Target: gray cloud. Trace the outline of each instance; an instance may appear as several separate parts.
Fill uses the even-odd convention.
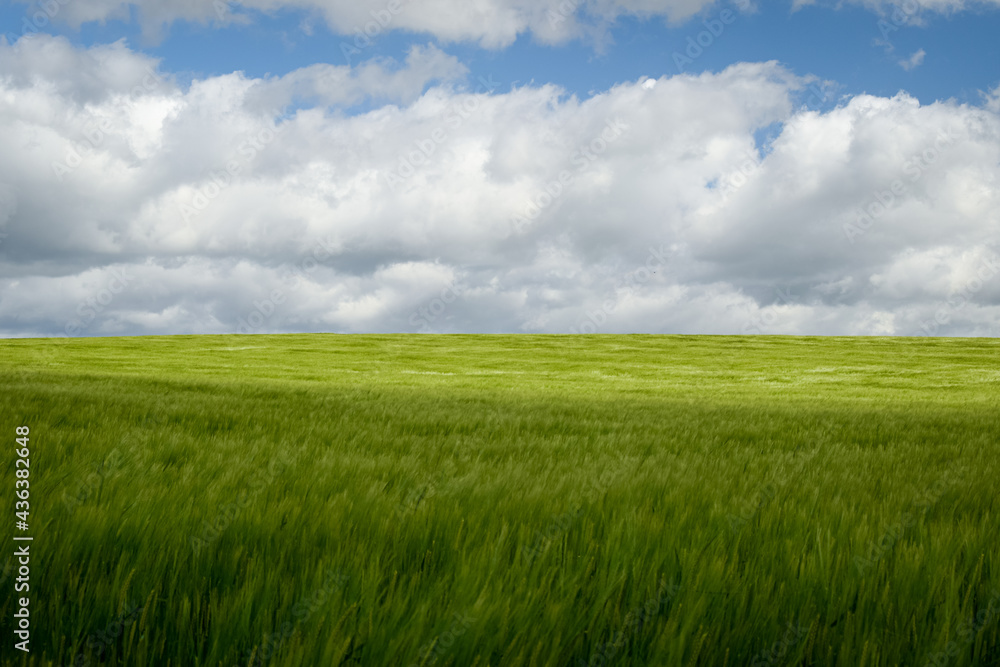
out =
[[[0,49],[0,233],[0,335],[76,335],[262,331],[583,331],[624,332],[998,335],[1000,291],[996,230],[1000,224],[1000,124],[994,91],[978,106],[859,95],[823,113],[800,106],[809,81],[773,63],[739,63],[719,72],[625,82],[584,100],[551,86],[514,88],[494,80],[469,81],[457,61],[434,47],[415,49],[405,63],[363,62],[351,69],[317,65],[266,81],[232,73],[180,87],[152,61],[120,44],[83,50],[41,35]],[[341,109],[362,99],[383,100],[372,111],[348,116]],[[774,135],[766,150],[753,137],[765,127]],[[339,93],[327,85],[331,76],[349,84]],[[69,69],[49,66],[48,53]]]

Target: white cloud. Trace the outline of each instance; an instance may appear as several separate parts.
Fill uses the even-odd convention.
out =
[[[987,108],[996,113],[1000,113],[1000,86],[998,86],[989,93],[985,95],[985,102]]]
[[[627,81],[585,100],[551,86],[512,89],[456,80],[465,70],[432,46],[414,50],[405,64],[368,63],[349,70],[315,66],[267,81],[234,74],[197,81],[182,89],[150,60],[120,44],[81,51],[56,38],[39,37],[0,48],[0,232],[0,335],[81,334],[258,331],[635,331],[707,333],[917,333],[938,315],[937,332],[1000,335],[1000,276],[992,269],[1000,214],[1000,121],[993,96],[980,107],[861,95],[823,113],[800,108],[806,82],[775,63],[741,63],[720,72]],[[362,98],[395,101],[358,115],[346,115],[330,104],[352,104]],[[779,129],[765,157],[755,145],[754,132],[776,124]],[[338,92],[323,85],[332,72],[344,84]],[[299,108],[289,116],[275,114],[291,101]],[[428,81],[447,80],[419,93]]]
[[[898,25],[911,24],[920,24],[928,14],[936,14],[949,15],[986,8],[994,9],[1000,6],[1000,0],[846,0],[849,4],[860,5],[889,18],[893,19]],[[827,0],[794,0],[796,6],[808,4],[827,4],[831,6],[841,6],[841,2],[834,3]]]
[[[87,23],[129,19],[134,13],[147,36],[157,40],[174,22],[185,21],[211,25],[244,24],[256,20],[258,13],[271,14],[284,9],[304,10],[310,15],[302,24],[306,33],[312,31],[312,17],[323,19],[333,32],[346,37],[339,46],[349,58],[358,55],[355,44],[395,29],[427,34],[445,42],[473,42],[488,48],[504,48],[523,35],[531,35],[540,42],[555,43],[582,37],[601,42],[607,38],[607,29],[621,17],[661,18],[676,25],[699,15],[725,7],[754,12],[755,4],[749,0],[355,0],[174,0],[50,0],[41,11],[36,6],[26,13],[21,26],[12,26],[11,34],[42,30],[51,21],[64,22],[75,28]],[[906,24],[921,24],[928,13],[947,15],[984,7],[997,8],[1000,0],[846,0],[894,20],[890,30]],[[806,5],[821,4],[839,8],[843,3],[830,0],[794,0],[791,5],[793,12]],[[17,0],[26,5],[31,0]]]
[[[928,11],[945,14],[950,14],[973,10],[985,7],[995,7],[1000,5],[1000,0],[911,0],[907,1],[899,0],[851,0],[857,4],[861,4],[888,13],[898,10],[904,14],[917,14]]]
[[[391,62],[368,61],[355,67],[320,64],[296,70],[283,76],[255,82],[253,89],[247,92],[247,99],[260,108],[283,108],[295,102],[326,105],[350,106],[366,100],[409,104],[414,101],[431,81],[453,81],[463,79],[468,71],[455,57],[446,54],[433,45],[411,46],[404,64],[396,69]]]
[[[341,45],[351,49],[356,37],[373,37],[392,30],[404,30],[431,35],[445,42],[462,41],[474,42],[488,48],[500,48],[510,45],[522,34],[531,34],[540,41],[554,43],[585,36],[600,38],[614,21],[623,16],[650,18],[661,17],[675,23],[684,21],[711,7],[731,4],[739,8],[749,6],[749,0],[734,0],[730,3],[719,0],[352,0],[241,0],[71,0],[52,0],[54,19],[78,27],[85,23],[115,19],[128,20],[131,12],[135,12],[146,34],[155,38],[177,20],[206,24],[248,23],[259,13],[273,13],[282,9],[301,9],[323,18],[334,33],[350,37]]]
[[[908,58],[899,60],[898,63],[904,70],[911,71],[922,64],[926,55],[925,49],[920,49],[915,52]]]

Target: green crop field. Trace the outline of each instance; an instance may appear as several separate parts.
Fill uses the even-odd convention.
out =
[[[176,666],[499,665],[730,665],[951,666],[1000,664],[1000,340],[642,336],[401,336],[280,335],[26,340],[0,341],[0,384],[8,545],[2,558],[3,664]],[[30,511],[27,532],[15,530],[16,427],[30,428]],[[30,592],[14,593],[19,571],[14,535],[30,535]],[[30,654],[14,649],[20,596],[30,598]]]

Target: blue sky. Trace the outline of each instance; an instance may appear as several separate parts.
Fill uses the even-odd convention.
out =
[[[352,64],[374,56],[402,60],[410,45],[430,42],[455,55],[470,69],[470,79],[489,75],[509,86],[531,82],[556,84],[582,97],[624,81],[679,73],[673,55],[686,51],[688,39],[705,30],[702,20],[715,20],[726,5],[711,5],[699,15],[675,25],[661,18],[622,17],[608,27],[608,40],[599,45],[585,38],[557,45],[543,45],[530,34],[521,34],[512,46],[487,50],[474,44],[441,41],[432,34],[385,30],[358,54],[345,57],[340,45],[353,43],[355,35],[334,33],[317,13],[292,8],[275,12],[243,11],[253,22],[247,25],[218,25],[179,20],[154,37],[144,35],[133,6],[130,19],[87,23],[75,29],[56,19],[42,30],[63,36],[84,47],[125,39],[134,48],[161,59],[163,67],[186,79],[243,71],[249,76],[281,75],[315,63]],[[809,74],[839,83],[842,94],[866,93],[889,96],[903,89],[924,103],[953,98],[961,102],[980,102],[980,92],[995,87],[1000,77],[1000,10],[979,6],[959,14],[926,14],[922,25],[894,25],[891,18],[854,5],[835,9],[813,5],[793,10],[789,2],[760,3],[752,13],[742,14],[691,63],[684,66],[684,72],[718,71],[735,62],[778,60],[800,75]],[[17,26],[41,8],[37,0],[29,4],[11,3],[0,9],[0,20],[4,26]],[[927,54],[922,64],[908,72],[897,62],[922,49]],[[882,44],[888,34],[890,46]]]
[[[252,0],[226,5],[168,0],[48,0],[0,6],[0,140],[0,335],[91,336],[96,335],[308,331],[764,333],[878,335],[1000,335],[1000,0],[859,0],[755,3],[745,0],[477,0]],[[389,17],[367,45],[354,37],[375,16]],[[26,20],[41,24],[37,34],[17,39]]]

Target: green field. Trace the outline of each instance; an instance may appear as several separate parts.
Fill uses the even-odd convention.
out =
[[[4,478],[8,533],[0,597],[6,643],[2,664],[184,666],[487,665],[843,665],[1000,665],[1000,340],[645,336],[406,336],[282,335],[0,341],[0,431],[8,441]],[[14,650],[15,562],[15,427],[30,427],[31,653]]]

